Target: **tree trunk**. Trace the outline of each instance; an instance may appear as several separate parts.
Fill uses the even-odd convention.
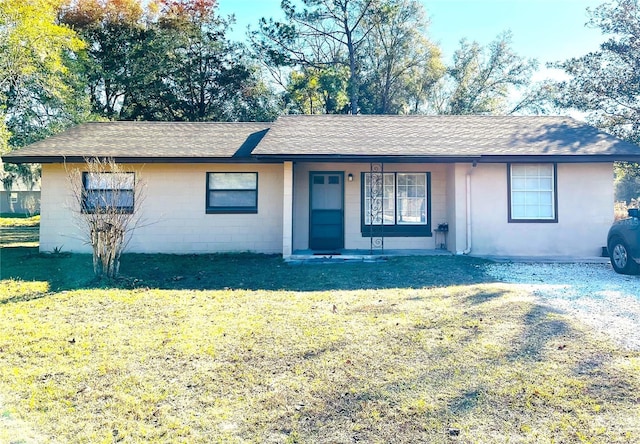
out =
[[[355,49],[352,42],[351,37],[351,33],[348,33],[347,36],[348,40],[349,60],[350,77],[349,84],[349,93],[351,105],[351,114],[354,115],[358,114],[359,85],[359,82],[357,70],[357,65],[355,53]]]

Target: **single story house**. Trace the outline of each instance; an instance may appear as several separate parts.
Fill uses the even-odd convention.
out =
[[[2,162],[0,162],[0,178],[3,178],[0,184],[0,215],[24,215],[31,216],[39,213],[40,209],[40,182],[39,180],[34,183],[30,183],[19,177],[11,176],[8,181]]]
[[[65,165],[82,168],[85,157],[113,158],[146,184],[146,196],[141,208],[146,223],[133,232],[129,252],[194,253],[245,251],[282,254],[287,259],[298,252],[335,254],[345,251],[424,250],[444,248],[455,254],[510,256],[599,257],[614,213],[613,162],[619,160],[640,161],[640,148],[569,117],[531,116],[369,116],[322,115],[318,116],[284,116],[271,123],[100,122],[83,124],[4,156],[4,162],[42,163],[40,249],[47,252],[61,246],[65,251],[90,251],[76,229]]]

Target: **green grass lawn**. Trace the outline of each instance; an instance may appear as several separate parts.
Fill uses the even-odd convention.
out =
[[[396,442],[463,443],[544,442],[587,443],[638,442],[640,438],[640,353],[622,350],[565,315],[542,306],[518,286],[492,282],[483,272],[484,261],[463,257],[400,257],[385,262],[330,265],[287,265],[278,257],[254,255],[206,255],[200,256],[126,255],[121,268],[123,278],[114,283],[93,280],[90,255],[39,254],[35,248],[14,246],[0,248],[0,442],[59,442],[311,443]]]

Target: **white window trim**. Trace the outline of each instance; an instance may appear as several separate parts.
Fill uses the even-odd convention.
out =
[[[508,223],[558,223],[557,172],[557,163],[547,163],[539,162],[537,163],[507,163],[508,201]],[[540,166],[540,165],[551,166],[551,190],[524,190],[529,191],[547,192],[551,193],[551,205],[552,215],[545,217],[530,217],[514,216],[513,181],[513,167]]]

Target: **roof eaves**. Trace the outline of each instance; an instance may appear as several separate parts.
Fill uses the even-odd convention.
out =
[[[252,156],[259,160],[272,160],[291,161],[324,162],[331,161],[354,162],[379,162],[402,163],[418,162],[425,163],[446,163],[461,162],[479,160],[482,156],[473,156],[467,155],[453,156],[449,155],[445,156],[437,156],[429,155],[425,156],[411,155],[367,155],[345,154],[259,154]]]
[[[481,155],[479,162],[484,163],[504,163],[527,162],[546,162],[569,163],[597,163],[623,161],[640,162],[640,152],[638,155],[624,154],[563,154],[533,154],[511,155]]]
[[[139,156],[135,157],[111,156],[44,156],[15,155],[3,157],[3,161],[7,163],[36,163],[41,164],[64,163],[83,163],[87,159],[96,157],[103,158],[109,158],[119,163],[156,163],[253,163],[281,163],[283,160],[275,159],[269,159],[259,160],[252,156],[246,157],[201,157],[189,156],[173,157]]]

